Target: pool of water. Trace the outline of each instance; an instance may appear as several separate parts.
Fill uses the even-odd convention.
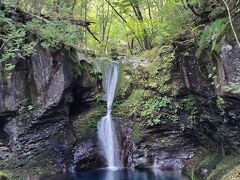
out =
[[[149,169],[139,170],[127,168],[123,169],[119,169],[115,170],[107,169],[99,169],[73,175],[67,175],[59,177],[44,178],[44,180],[95,180],[189,180],[189,178],[185,176],[179,171],[165,171],[154,169]]]

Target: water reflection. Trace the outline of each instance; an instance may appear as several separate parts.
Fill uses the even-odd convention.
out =
[[[181,171],[164,171],[156,169],[157,168],[151,169],[138,170],[129,168],[127,169],[121,169],[113,171],[111,170],[105,169],[101,169],[84,173],[80,174],[79,175],[76,180],[188,180],[187,176],[182,176]]]
[[[45,180],[190,180],[186,176],[182,175],[180,171],[166,171],[158,170],[157,168],[140,170],[126,168],[124,169],[113,170],[105,169],[100,169],[92,171],[81,173],[75,176],[56,177],[55,179],[52,176],[51,179],[43,179]]]

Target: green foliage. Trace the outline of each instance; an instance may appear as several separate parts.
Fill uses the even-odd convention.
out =
[[[146,58],[150,61],[147,66],[148,67],[141,67],[136,70],[135,71],[133,77],[134,86],[140,87],[144,87],[146,89],[150,89],[158,92],[162,94],[169,92],[171,89],[171,73],[172,69],[175,59],[175,54],[171,46],[163,46],[161,47],[157,47],[147,52],[142,56]]]
[[[192,167],[189,173],[189,177],[192,179],[190,180],[197,180],[197,178],[195,174],[195,172],[193,168]]]
[[[221,111],[220,115],[223,115],[221,116],[225,115],[224,104],[225,106],[225,101],[223,97],[219,96],[218,95],[216,102],[216,103],[218,107]]]
[[[15,65],[13,64],[4,64],[4,68],[6,71],[10,71],[14,69],[15,67]]]
[[[150,126],[153,126],[159,124],[163,120],[169,120],[175,123],[179,120],[178,116],[177,114],[180,108],[179,104],[174,102],[172,97],[164,96],[163,97],[159,97],[156,99],[151,99],[144,103],[143,111],[141,113],[141,117],[147,119]]]
[[[218,52],[220,51],[220,47],[218,44],[218,42],[222,36],[227,26],[227,22],[226,18],[221,18],[223,19],[218,19],[212,23],[208,26],[207,27],[203,32],[200,37],[199,46],[199,51],[198,49],[197,55],[199,56],[204,49],[210,49],[210,51],[211,53],[215,51]]]
[[[227,88],[226,86],[225,88],[228,92],[229,91],[234,94],[240,94],[240,69],[238,66],[238,73],[235,75],[234,82],[230,82]]]
[[[157,19],[156,26],[158,30],[158,36],[156,37],[158,41],[161,40],[172,39],[176,38],[179,34],[185,31],[187,27],[191,22],[193,17],[190,10],[188,10],[184,9],[182,2],[178,1],[170,0],[165,3],[161,4],[163,5],[160,4],[157,14]]]
[[[5,174],[1,172],[0,173],[0,180],[10,180],[10,178]]]
[[[70,46],[76,46],[82,37],[80,33],[79,32],[78,27],[66,21],[62,20],[63,21],[58,20],[54,20],[47,22],[47,23],[42,20],[36,19],[31,20],[33,21],[28,22],[26,26],[28,31],[32,31],[36,33],[42,42],[42,46],[48,48],[48,47],[52,48],[56,48],[58,45],[63,44]]]
[[[214,168],[213,171],[212,170],[210,174],[207,179],[208,180],[215,179],[219,179],[224,175],[228,173],[230,171],[235,167],[240,164],[240,159],[239,154],[234,153],[230,155],[228,155],[226,156],[221,159]]]
[[[127,0],[109,1],[110,4],[105,1],[100,0],[92,1],[85,0],[79,1],[54,1],[42,0],[38,1],[32,0],[5,0],[4,2],[11,5],[19,7],[28,12],[36,14],[43,14],[51,19],[51,22],[32,22],[35,27],[33,27],[34,31],[38,31],[41,37],[46,41],[42,43],[46,47],[55,47],[59,42],[81,48],[91,49],[97,52],[108,54],[112,48],[116,49],[118,53],[132,53],[144,50],[143,44],[147,38],[153,47],[163,42],[168,42],[176,39],[181,34],[194,25],[193,21],[195,17],[190,9],[186,5],[186,1],[166,0],[144,0],[138,1]],[[216,41],[227,23],[225,19],[217,20],[211,24],[207,30],[202,34],[200,42],[201,49],[210,45],[208,41],[211,38],[211,49],[218,49]],[[205,11],[210,13],[211,18],[221,13],[225,10],[221,3],[211,2],[211,6],[207,1],[193,0],[189,0],[188,3],[198,9],[205,8]],[[85,28],[79,26],[77,27],[71,24],[67,19],[72,20],[89,20],[94,22],[89,27],[93,33],[89,34]],[[98,44],[91,34],[93,34],[102,42]],[[136,13],[136,7],[138,7],[138,13]],[[42,21],[40,17],[38,20]]]
[[[37,1],[33,0],[4,0],[4,2],[12,6],[17,6],[28,12],[36,14],[43,14],[47,17],[61,19],[91,20],[95,22],[91,25],[91,29],[94,35],[99,38],[102,44],[98,44],[91,34],[86,32],[84,28],[79,27],[78,32],[84,37],[81,38],[77,35],[78,46],[89,48],[101,53],[109,53],[112,48],[116,48],[120,53],[137,52],[143,49],[144,39],[147,37],[153,46],[158,45],[159,43],[175,39],[178,35],[184,31],[192,21],[193,18],[192,13],[189,9],[185,8],[183,1],[169,0],[144,0],[138,1],[127,0],[109,1],[112,6],[111,6],[105,1],[100,0],[92,1],[85,0],[77,1],[55,1],[41,0]],[[62,37],[50,32],[56,32],[55,30],[60,26],[60,31],[64,31],[69,28],[76,34],[74,28],[69,24],[66,26],[62,25],[61,22],[55,22],[47,27],[42,34],[43,36],[47,36],[48,43],[44,44],[48,47],[55,46],[58,41],[63,41]],[[72,37],[66,37],[68,43],[73,41]],[[193,5],[199,1],[194,0],[190,1]],[[133,42],[133,47],[131,48],[127,45]],[[138,13],[136,13],[136,7],[138,7]],[[58,39],[55,43],[55,38]],[[64,32],[61,32],[62,33],[64,37]],[[141,13],[141,19],[139,16]]]
[[[196,100],[194,97],[195,96],[190,95],[188,96],[187,97],[183,99],[182,104],[183,105],[185,110],[187,110],[187,114],[188,116],[187,115],[188,121],[189,121],[193,123],[198,119],[198,114],[199,114],[197,101]]]
[[[78,27],[66,21],[62,20],[55,20],[49,21],[35,18],[28,22],[25,25],[21,23],[17,23],[7,16],[7,15],[11,9],[7,7],[5,11],[0,11],[0,23],[1,27],[0,32],[0,51],[3,51],[0,55],[0,63],[6,71],[14,70],[15,66],[14,61],[17,57],[18,58],[24,59],[35,51],[35,47],[36,43],[40,41],[42,46],[48,48],[57,48],[63,44],[67,46],[78,47],[78,43],[82,36],[79,32]],[[78,60],[74,62],[79,62]]]
[[[223,98],[219,96],[217,98],[217,105],[221,107],[222,106],[226,103],[225,102]]]
[[[117,114],[129,117],[135,117],[135,118],[139,117],[139,112],[141,112],[144,104],[151,96],[151,91],[149,91],[141,89],[135,89],[137,90],[133,90],[131,94],[124,102],[125,103],[119,102],[114,102],[116,103],[115,106],[117,108],[116,111]]]
[[[34,42],[27,43],[26,32],[26,31],[25,27],[21,24],[17,24],[11,19],[6,16],[6,12],[4,11],[0,11],[0,23],[1,27],[0,32],[0,51],[3,51],[0,55],[0,63],[4,68],[5,70],[9,71],[15,68],[14,62],[7,62],[11,60],[13,61],[16,58],[20,58],[24,59],[27,56],[34,52],[34,48],[35,44]]]
[[[239,179],[240,165],[240,164],[235,167],[231,169],[226,173],[228,174],[225,174],[222,178],[222,180],[238,180]]]
[[[90,109],[81,114],[74,120],[73,124],[74,130],[75,128],[76,136],[79,138],[91,138],[96,136],[97,128],[97,123],[106,112],[106,107],[102,105],[98,105],[98,106],[93,107]]]
[[[145,120],[146,124],[150,125],[151,126],[157,125],[164,121],[170,121],[175,123],[178,122],[179,118],[178,117],[178,113],[181,108],[180,103],[176,102],[173,97],[167,96],[163,96],[159,97],[155,95],[152,91],[142,90],[144,89],[140,89],[138,90],[133,90],[133,91],[126,101],[120,103],[116,105],[116,113],[119,115],[123,115],[127,116],[128,119],[138,119]]]

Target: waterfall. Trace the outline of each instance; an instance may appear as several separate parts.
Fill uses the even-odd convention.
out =
[[[115,132],[114,124],[112,120],[112,114],[111,116],[112,108],[112,104],[114,99],[118,78],[119,70],[119,66],[118,62],[113,62],[107,66],[106,69],[105,75],[103,79],[103,85],[107,98],[107,115],[103,117],[99,123],[98,124],[98,137],[101,149],[103,150],[103,154],[107,162],[108,167],[110,168],[114,168],[122,166],[121,160],[120,159],[120,155],[118,141]]]

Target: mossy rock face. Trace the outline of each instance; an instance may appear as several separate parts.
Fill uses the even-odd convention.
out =
[[[139,65],[135,68],[131,62],[123,63],[121,67],[118,86],[118,90],[116,102],[120,104],[125,104],[120,106],[116,105],[117,109],[117,114],[124,115],[128,117],[132,115],[137,111],[139,106],[150,98],[156,97],[156,94],[161,95],[167,94],[171,94],[175,89],[174,83],[171,78],[172,72],[175,62],[175,58],[173,48],[172,46],[163,46],[154,48],[139,55],[139,60],[143,58],[146,59],[146,63],[143,65]],[[131,112],[128,111],[131,109]]]
[[[222,178],[225,174],[227,174],[235,167],[236,167],[235,171],[237,171],[237,168],[239,173],[240,172],[239,169],[237,167],[240,163],[240,156],[237,154],[232,154],[230,155],[224,156],[219,162],[214,169],[210,174],[207,179],[209,180],[214,179],[218,179]]]
[[[106,67],[112,60],[112,59],[105,57],[101,58],[99,58],[91,59],[91,63],[96,67],[96,70],[102,74],[106,73],[105,72]]]
[[[106,108],[104,104],[99,104],[95,106],[94,106],[82,113],[77,117],[73,119],[73,125],[76,136],[80,139],[87,139],[92,138],[96,136],[97,128],[97,124],[100,119],[106,114]]]
[[[121,63],[120,61],[119,66],[119,74],[117,86],[116,91],[116,96],[119,98],[117,99],[122,98],[124,99],[129,93],[130,88],[132,80],[132,73],[134,70],[133,65],[130,63]]]
[[[240,170],[240,164],[230,170],[230,172],[229,172],[221,178],[223,179],[221,180],[239,180]]]
[[[172,46],[160,46],[162,47],[157,47],[149,51],[145,52],[142,56],[149,59],[149,61],[145,67],[141,67],[137,68],[133,75],[133,85],[136,87],[143,87],[146,89],[150,89],[160,94],[168,93],[171,89],[172,88],[171,75],[172,70],[174,66],[175,58],[175,54]]]
[[[184,172],[194,179],[198,179],[214,180],[212,179],[232,180],[239,179],[240,168],[239,163],[240,165],[240,155],[236,153],[233,153],[228,155],[224,155],[221,151],[220,149],[215,152],[210,152],[206,149],[203,147],[198,147],[197,153],[194,158],[187,160],[186,166],[184,168]]]
[[[134,89],[131,93],[130,95],[124,102],[119,104],[115,104],[116,107],[115,112],[118,115],[128,117],[132,117],[139,113],[141,106],[144,102],[145,101],[149,98],[150,98],[151,93],[152,92],[147,90],[141,89]],[[118,103],[117,101],[116,103]]]
[[[0,180],[10,180],[10,178],[5,174],[1,172],[0,173]]]

